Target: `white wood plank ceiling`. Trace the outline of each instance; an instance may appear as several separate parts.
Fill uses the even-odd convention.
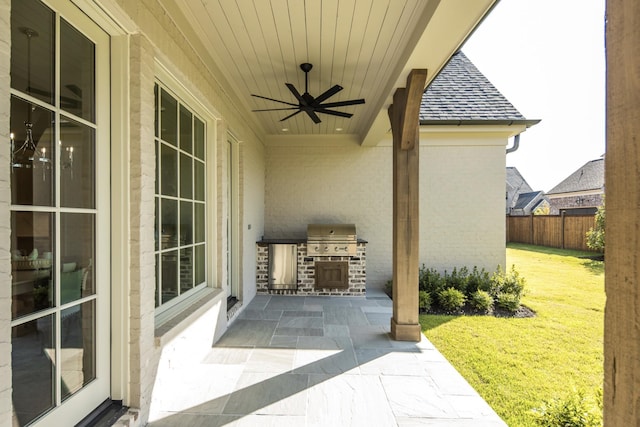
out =
[[[248,114],[255,115],[267,134],[356,134],[362,138],[372,124],[389,95],[389,81],[395,82],[399,74],[398,64],[403,65],[426,27],[428,20],[439,3],[452,0],[193,0],[186,1],[165,0],[165,4],[173,2],[173,7],[180,11],[244,104]],[[309,74],[309,93],[315,97],[337,84],[345,88],[324,102],[333,102],[362,98],[366,99],[366,104],[334,108],[354,115],[351,119],[320,114],[321,123],[316,124],[303,112],[283,122],[279,121],[294,111],[250,112],[251,109],[283,108],[288,105],[251,97],[255,94],[295,104],[299,103],[284,84],[291,83],[303,94],[305,86],[304,74],[298,66],[305,61],[314,65]],[[486,12],[487,6],[483,0],[482,13]]]

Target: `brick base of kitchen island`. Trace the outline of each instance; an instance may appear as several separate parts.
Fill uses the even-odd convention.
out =
[[[268,270],[269,254],[269,241],[257,242],[257,268],[256,285],[258,294],[294,294],[302,296],[365,296],[366,290],[366,241],[358,241],[356,256],[307,256],[307,243],[296,242],[297,252],[297,290],[269,290]],[[316,261],[343,261],[348,262],[348,288],[315,288],[315,265]]]

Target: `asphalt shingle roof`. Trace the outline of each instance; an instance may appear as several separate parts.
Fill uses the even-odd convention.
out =
[[[533,192],[523,193],[519,194],[516,204],[515,203],[514,209],[524,209],[538,196],[542,194],[542,192],[540,191],[537,191]]]
[[[513,167],[506,167],[506,182],[508,186],[515,190],[519,192],[532,192],[532,189],[520,173],[517,168]]]
[[[488,120],[526,120],[524,116],[517,110],[475,66],[462,52],[457,52],[436,78],[435,78],[423,94],[420,111],[420,121],[427,121],[444,120],[442,121],[461,120],[483,121]]]
[[[550,190],[547,194],[555,194],[573,192],[602,189],[604,188],[605,164],[605,158],[600,158],[588,162],[570,175]]]

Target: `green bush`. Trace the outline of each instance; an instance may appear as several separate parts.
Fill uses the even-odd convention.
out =
[[[384,290],[387,295],[391,298],[392,296],[393,286],[393,282],[392,280],[388,280],[385,284],[384,286]]]
[[[605,204],[603,200],[603,204],[598,208],[595,218],[595,224],[586,234],[586,244],[590,249],[601,252],[604,252],[605,248],[605,221],[606,217],[605,208]]]
[[[419,290],[429,292],[432,296],[436,296],[439,291],[445,288],[445,282],[443,277],[433,268],[427,269],[424,264],[423,264],[419,271]]]
[[[467,267],[462,267],[459,271],[455,266],[450,275],[445,275],[446,287],[450,287],[456,289],[460,291],[464,294],[466,294],[468,281],[469,272]]]
[[[496,299],[499,294],[506,293],[516,295],[520,299],[524,293],[525,279],[516,271],[515,266],[512,265],[511,271],[505,273],[500,265],[491,278],[491,281],[489,293]]]
[[[473,309],[479,312],[486,313],[490,313],[493,308],[493,299],[489,293],[485,291],[481,290],[477,290],[470,295],[468,302],[469,306]]]
[[[499,265],[496,272],[492,275],[489,292],[494,299],[497,307],[513,312],[517,311],[520,306],[520,300],[524,294],[525,280],[516,270],[514,265],[509,272],[504,272]]]
[[[491,288],[491,277],[488,272],[486,272],[484,268],[482,270],[478,270],[478,266],[474,266],[471,273],[469,275],[467,281],[467,292],[469,295],[473,293],[478,290],[480,290],[488,292]]]
[[[533,410],[536,414],[538,424],[543,427],[596,427],[602,425],[602,413],[598,410],[597,405],[587,399],[583,391],[578,391],[571,394],[562,399],[554,399],[544,403],[540,409]]]
[[[423,264],[419,270],[419,309],[425,313],[435,307],[448,312],[459,312],[467,301],[468,307],[478,312],[489,313],[493,311],[494,306],[514,313],[520,308],[520,301],[524,293],[525,281],[516,270],[514,265],[507,273],[499,266],[491,276],[485,269],[479,269],[475,265],[471,271],[465,266],[460,268],[454,267],[450,274],[445,270],[443,275],[433,268],[428,268]],[[392,280],[385,282],[385,292],[392,298]]]
[[[431,296],[428,292],[424,291],[419,291],[418,298],[419,296],[419,309],[423,311],[427,311],[430,310],[432,301]]]
[[[450,287],[440,291],[438,294],[438,302],[441,307],[446,311],[451,312],[457,312],[464,306],[466,299],[465,295],[457,289]]]
[[[495,302],[498,307],[506,310],[510,312],[515,312],[519,309],[520,305],[520,298],[516,295],[508,293],[503,293],[498,295]]]

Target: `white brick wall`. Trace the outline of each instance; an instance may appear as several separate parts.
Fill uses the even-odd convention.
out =
[[[468,146],[448,146],[444,140],[442,146],[435,142],[421,148],[421,248],[421,263],[443,270],[463,266],[484,268],[492,272],[499,264],[505,266],[504,188],[505,182],[505,145],[499,141],[492,141],[496,145]]]
[[[152,90],[154,81],[153,47],[143,35],[131,36],[130,49],[131,62],[130,77],[131,106],[130,111],[130,222],[131,226],[130,245],[131,260],[130,271],[130,381],[131,379],[129,405],[141,409],[140,419],[147,420],[150,398],[158,356],[154,344],[154,300],[155,278],[154,234],[155,151],[154,142],[154,95]]]
[[[263,146],[243,116],[239,114],[218,76],[212,76],[197,54],[192,50],[158,1],[133,2],[126,0],[115,0],[124,15],[128,15],[138,27],[140,33],[131,38],[131,82],[130,86],[131,120],[131,187],[130,200],[131,220],[130,311],[130,398],[128,404],[141,409],[139,419],[142,424],[146,423],[159,367],[166,356],[175,361],[172,355],[181,354],[180,345],[188,349],[195,335],[177,341],[165,353],[163,348],[156,347],[154,340],[154,313],[155,263],[153,248],[155,158],[153,140],[153,88],[155,60],[159,60],[195,97],[219,119],[218,134],[214,136],[217,146],[207,148],[215,151],[220,168],[216,168],[213,185],[217,191],[217,199],[211,200],[217,221],[212,223],[217,241],[211,243],[211,256],[216,258],[213,262],[217,267],[212,282],[219,287],[226,277],[226,262],[221,262],[226,242],[226,228],[223,215],[226,211],[225,193],[220,190],[226,187],[226,160],[222,156],[226,143],[226,131],[231,130],[242,143],[243,158],[251,159],[252,167],[246,168],[240,163],[243,171],[239,215],[251,209],[252,229],[248,231],[241,218],[242,238],[250,240],[251,244],[240,243],[241,249],[252,259],[250,270],[240,275],[250,284],[255,282],[255,243],[262,235],[264,205],[261,199],[253,197],[253,193],[264,194],[264,167]],[[221,325],[210,325],[219,338]],[[244,188],[252,188],[252,194],[244,196]],[[256,292],[251,289],[245,294],[252,295]]]
[[[0,168],[0,283],[4,284],[0,288],[0,427],[7,427],[11,426],[11,389],[12,385],[11,366],[11,335],[10,331],[11,309],[11,287],[7,285],[11,283],[10,250],[10,194],[9,165],[10,159],[9,144],[4,143],[0,152],[0,163],[7,166]],[[10,63],[10,0],[0,0],[0,140],[9,141],[10,83],[9,71]]]
[[[307,223],[335,222],[356,223],[358,237],[367,240],[367,286],[382,287],[392,274],[392,151],[389,144],[373,147],[363,147],[353,144],[340,147],[321,147],[302,143],[294,145],[271,145],[267,147],[265,238],[305,236]],[[505,262],[504,223],[505,147],[508,136],[485,136],[475,133],[454,138],[449,137],[422,141],[420,151],[421,164],[420,177],[421,212],[420,233],[420,263],[440,269],[450,269],[454,266],[476,266],[490,270]]]
[[[323,148],[302,143],[298,146],[267,146],[265,205],[265,237],[306,237],[306,226],[310,223],[356,223],[358,237],[368,240],[367,251],[367,279],[369,285],[380,286],[391,276],[391,241],[392,237],[391,220],[392,209],[391,200],[391,149],[387,147],[363,148],[356,145]]]

